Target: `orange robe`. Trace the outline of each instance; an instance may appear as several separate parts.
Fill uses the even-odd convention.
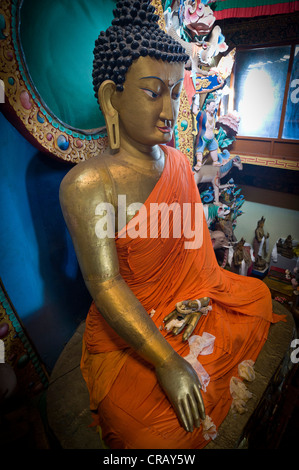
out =
[[[185,249],[186,231],[182,223],[180,238],[162,238],[160,230],[158,238],[123,237],[126,227],[116,237],[121,275],[149,314],[154,309],[155,313],[152,319],[158,328],[163,326],[163,318],[174,309],[177,302],[207,296],[211,298],[212,309],[207,316],[202,316],[193,334],[201,336],[205,331],[216,337],[213,353],[197,357],[211,378],[206,390],[202,392],[206,413],[218,428],[229,411],[232,401],[229,388],[230,378],[237,375],[237,365],[245,359],[255,361],[266,340],[270,323],[282,319],[273,313],[270,291],[263,282],[254,278],[244,277],[222,269],[218,264],[213,249],[207,225],[203,217],[203,242],[199,249]],[[105,442],[111,448],[140,449],[195,449],[204,447],[207,443],[200,428],[188,434],[180,425],[171,405],[157,382],[153,367],[140,358],[112,329],[92,304],[86,320],[86,330],[84,334],[81,369],[89,390],[91,410],[97,410]],[[149,224],[150,208],[151,203],[178,203],[182,208],[184,203],[200,203],[200,196],[187,158],[180,151],[162,145],[166,156],[165,167],[159,180],[143,206],[148,210],[138,225]],[[189,342],[182,342],[182,335],[175,337],[162,328],[161,333],[183,358],[190,353]],[[179,222],[175,214],[172,223]],[[171,235],[172,222],[168,231]]]

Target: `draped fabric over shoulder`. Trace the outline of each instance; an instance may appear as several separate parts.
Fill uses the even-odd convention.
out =
[[[175,308],[176,302],[210,296],[212,309],[207,315],[201,317],[193,334],[201,336],[204,332],[216,336],[212,354],[199,356],[200,362],[211,378],[206,390],[202,392],[206,413],[218,428],[228,412],[232,402],[229,387],[231,376],[237,376],[238,364],[244,360],[255,361],[266,340],[270,323],[282,319],[273,313],[270,293],[266,285],[260,280],[235,274],[221,268],[217,263],[204,217],[199,194],[188,160],[180,151],[162,145],[166,157],[165,166],[159,181],[146,201],[144,207],[116,237],[116,241],[121,275],[149,314],[154,310],[153,321],[175,350],[184,358],[190,353],[189,342],[182,342],[181,335],[174,337],[163,328],[163,318]],[[101,315],[93,303],[87,316],[81,364],[81,369],[89,390],[91,410],[97,410],[105,442],[111,448],[169,448],[203,448],[207,442],[200,427],[189,434],[180,426],[172,407],[159,386],[152,366],[144,361],[114,332]],[[155,203],[172,205],[169,227],[165,227],[163,216],[153,219],[150,215]],[[192,233],[199,223],[202,237],[197,248],[190,242]],[[155,234],[156,238],[148,237],[130,237],[130,230],[135,227],[140,233]],[[191,217],[184,218],[185,203],[190,203]],[[179,225],[181,234],[174,233]],[[170,234],[168,238],[164,236],[168,229]]]

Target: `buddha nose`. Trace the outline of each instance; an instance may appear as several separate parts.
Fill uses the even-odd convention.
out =
[[[165,120],[173,122],[174,120],[174,110],[173,101],[170,94],[165,96],[164,97],[163,102],[163,106],[160,117],[162,120],[167,121]]]

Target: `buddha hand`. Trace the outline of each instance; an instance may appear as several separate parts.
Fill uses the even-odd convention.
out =
[[[208,306],[210,299],[207,297],[196,300],[191,300],[180,302],[176,305],[176,309],[164,318],[165,329],[175,335],[177,335],[182,332],[184,328],[186,328],[181,339],[186,342],[193,332],[199,321],[201,315],[206,315],[211,308]]]
[[[170,355],[162,364],[156,367],[156,374],[160,385],[166,394],[175,411],[181,425],[187,432],[192,432],[195,427],[200,427],[201,421],[205,419],[205,410],[203,401],[200,390],[202,388],[197,375],[191,365],[176,353]]]

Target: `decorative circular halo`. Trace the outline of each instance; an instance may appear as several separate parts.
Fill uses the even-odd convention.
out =
[[[34,85],[27,67],[22,48],[20,37],[20,11],[24,0],[3,0],[0,9],[0,78],[3,82],[5,91],[5,103],[1,104],[4,114],[23,135],[38,149],[56,158],[72,163],[77,163],[88,159],[95,155],[103,152],[108,145],[108,140],[105,127],[91,130],[77,129],[60,120],[48,107]],[[174,135],[174,145],[187,155],[192,166],[193,160],[193,149],[192,120],[190,108],[185,90],[183,89],[181,94],[180,109]],[[165,29],[163,9],[160,0],[151,0],[160,18],[159,24],[161,28]]]

